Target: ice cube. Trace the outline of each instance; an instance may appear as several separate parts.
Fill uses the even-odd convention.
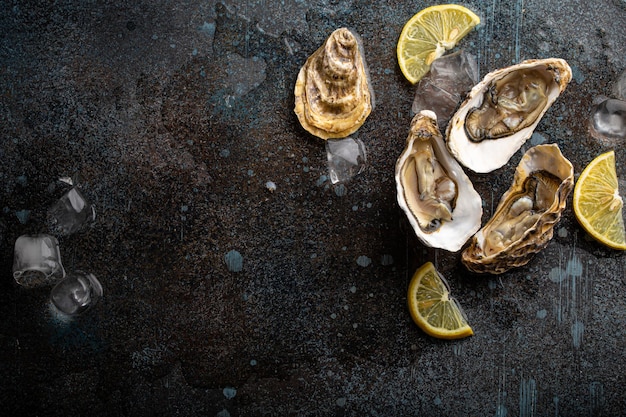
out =
[[[48,211],[48,220],[51,230],[55,233],[61,235],[68,235],[74,233],[80,229],[86,222],[95,220],[95,209],[85,198],[78,188],[74,187],[61,197],[56,203],[52,205]]]
[[[74,315],[82,313],[92,307],[99,299],[103,295],[103,290],[101,284],[93,274],[81,271],[76,271],[69,274],[52,289],[51,294],[51,300],[56,309],[62,313],[68,315]]]
[[[49,235],[41,234],[39,235],[23,235],[18,237],[15,243],[14,250],[13,277],[18,284],[28,288],[32,288],[47,285],[57,282],[65,276],[65,272],[61,260],[58,240],[54,237]]]
[[[326,141],[326,146],[329,175],[332,183],[336,184],[340,182],[345,182],[361,172],[364,168],[366,163],[366,153],[365,146],[362,141],[352,138],[346,138],[342,139],[331,139]]]
[[[607,99],[594,106],[590,121],[590,130],[592,135],[597,138],[604,139],[626,139],[626,101],[614,99]]]
[[[479,80],[478,67],[474,56],[462,50],[451,54],[442,56],[431,64],[430,72],[423,77],[418,84],[413,104],[412,111],[416,114],[423,110],[431,110],[436,113],[440,128],[444,130],[453,113],[464,97]]]

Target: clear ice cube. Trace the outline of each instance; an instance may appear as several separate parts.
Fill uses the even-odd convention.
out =
[[[59,312],[68,315],[74,315],[82,313],[92,307],[99,299],[103,295],[103,290],[101,284],[93,274],[80,271],[76,271],[69,274],[52,289],[50,297],[53,304]]]
[[[593,136],[602,139],[626,139],[626,101],[614,99],[607,99],[594,106],[590,121],[590,129]]]
[[[460,102],[473,86],[478,83],[479,76],[478,67],[474,56],[461,50],[452,54],[443,56],[432,63],[429,73],[424,76],[418,84],[412,108],[413,113],[417,114],[422,110],[431,110],[436,113],[440,129],[444,129]]]
[[[48,211],[48,220],[51,230],[55,233],[61,235],[67,235],[77,232],[86,222],[95,220],[95,209],[85,198],[78,188],[74,187],[61,197],[56,203],[52,205]]]
[[[23,235],[18,237],[15,243],[14,250],[13,277],[18,284],[28,288],[32,288],[47,285],[57,282],[65,276],[65,271],[62,265],[58,240],[52,236],[44,234],[38,235]]]
[[[329,176],[333,184],[346,181],[358,174],[363,170],[367,161],[365,146],[362,141],[352,138],[345,138],[343,139],[331,139],[326,141],[326,146]]]

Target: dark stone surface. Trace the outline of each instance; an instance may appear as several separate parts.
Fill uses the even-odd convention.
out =
[[[370,3],[353,1],[190,1],[46,2],[1,1],[0,23],[0,156],[1,160],[0,279],[0,405],[11,415],[257,416],[373,415],[626,416],[626,337],[624,255],[589,240],[568,207],[551,243],[527,265],[497,278],[467,274],[457,254],[422,247],[396,204],[394,166],[408,132],[413,91],[396,66],[395,45],[403,23],[428,3],[392,1]],[[579,174],[594,155],[615,148],[620,176],[626,154],[623,144],[601,142],[588,135],[587,122],[594,98],[609,93],[626,65],[626,12],[621,1],[526,1],[466,1],[482,17],[482,25],[460,44],[478,57],[481,74],[530,57],[564,57],[574,69],[574,80],[542,120],[534,140],[558,143]],[[362,35],[378,106],[356,135],[368,148],[368,166],[340,193],[328,180],[324,144],[303,131],[293,113],[293,87],[299,67],[335,28],[346,25]],[[46,210],[60,195],[59,177],[73,177],[97,211],[97,221],[79,233],[59,239],[65,268],[92,271],[102,282],[105,296],[93,310],[69,323],[56,318],[48,306],[50,288],[20,289],[10,277],[14,242],[20,234],[46,231]],[[453,342],[431,339],[413,325],[405,305],[407,284],[416,267],[430,259],[448,279],[476,334],[472,338]],[[510,182],[518,160],[531,141],[506,166],[489,175],[470,175],[485,204],[485,222]],[[223,258],[232,249],[244,256],[242,272],[229,272]],[[373,260],[367,268],[356,264],[360,255]],[[264,187],[268,180],[277,184],[273,194]]]

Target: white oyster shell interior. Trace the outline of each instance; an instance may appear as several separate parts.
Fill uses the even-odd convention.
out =
[[[557,58],[528,60],[519,64],[497,70],[486,75],[480,83],[473,87],[466,100],[459,108],[449,123],[446,134],[447,144],[450,151],[459,162],[473,171],[479,173],[485,173],[490,172],[505,165],[510,159],[532,134],[544,114],[564,89],[571,79],[571,69],[565,60]],[[517,120],[510,123],[521,123],[522,128],[518,130],[512,129],[510,134],[501,134],[498,138],[475,141],[469,138],[466,125],[468,114],[482,105],[486,95],[493,94],[495,84],[506,77],[515,81],[514,72],[522,72],[535,71],[549,81],[545,89],[545,100],[541,100],[541,109],[532,114],[532,124],[524,123],[524,115],[516,116]],[[494,107],[493,111],[494,117],[505,117],[507,104],[518,99],[507,97]],[[524,93],[521,87],[519,93],[520,100]]]
[[[405,149],[398,159],[396,165],[395,174],[398,204],[405,213],[418,238],[426,245],[430,247],[441,248],[453,252],[460,250],[465,243],[481,226],[482,208],[482,200],[462,168],[450,154],[447,149],[437,125],[435,112],[424,110],[416,115],[412,122]],[[451,204],[451,218],[442,220],[435,228],[424,227],[433,217],[429,214],[424,212],[424,199],[418,190],[419,173],[418,161],[424,161],[424,158],[417,158],[415,153],[422,151],[420,147],[414,145],[416,141],[425,140],[426,136],[433,155],[428,157],[436,159],[437,169],[442,169],[446,177],[452,181],[456,188],[456,195]],[[428,137],[423,133],[428,131]]]

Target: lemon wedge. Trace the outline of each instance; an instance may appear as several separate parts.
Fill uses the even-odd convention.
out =
[[[415,85],[429,70],[432,62],[443,55],[445,51],[451,49],[476,26],[480,23],[480,18],[470,10],[462,6],[453,4],[445,4],[427,7],[416,14],[405,24],[399,38],[397,46],[397,57],[400,68],[406,79]]]
[[[623,200],[619,193],[617,172],[616,174],[614,151],[609,151],[598,156],[587,165],[576,182],[574,189],[573,206],[576,217],[583,228],[593,237],[600,242],[614,249],[626,250],[626,233],[622,214]]]
[[[436,338],[449,339],[457,339],[473,335],[473,332],[466,319],[460,306],[455,299],[450,297],[450,292],[448,284],[435,268],[431,262],[427,262],[415,272],[409,285],[407,297],[408,307],[413,321],[426,333]]]

